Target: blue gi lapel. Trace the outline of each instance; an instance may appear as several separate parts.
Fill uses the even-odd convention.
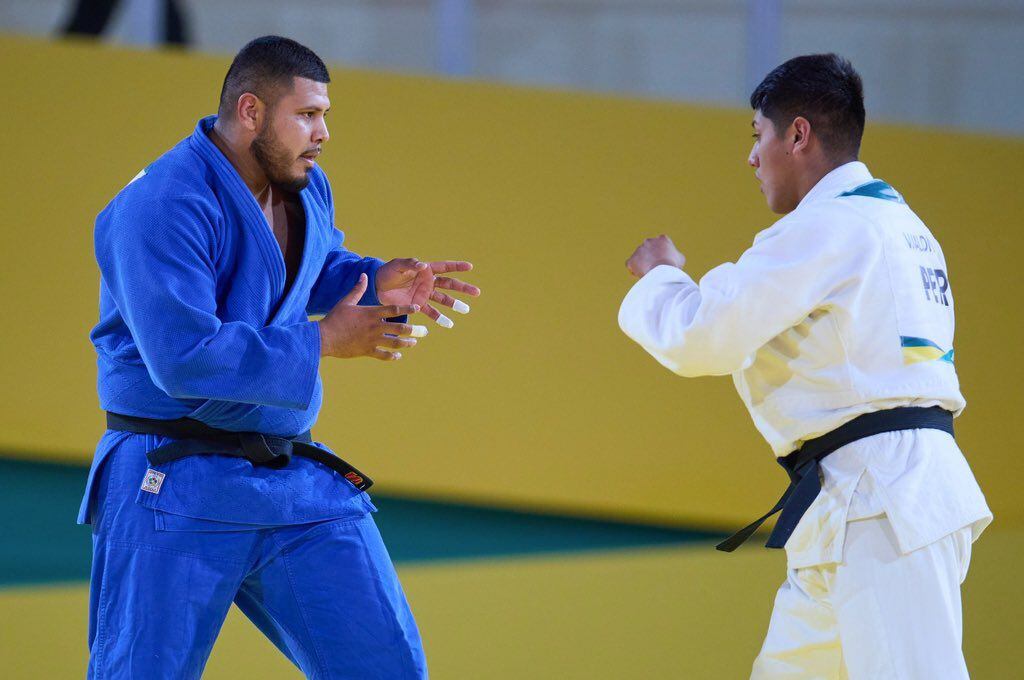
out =
[[[315,244],[312,243],[312,235],[314,231],[313,221],[317,214],[315,210],[311,210],[308,204],[309,196],[307,188],[299,192],[300,201],[304,215],[304,228],[305,234],[303,244],[303,250],[299,266],[291,287],[284,298],[280,301],[274,314],[268,323],[272,324],[286,315],[289,311],[299,293],[297,291],[309,291],[305,280],[308,264],[313,254]],[[284,265],[283,255],[275,239],[274,243],[283,271]],[[303,301],[302,305],[303,311],[306,305]],[[304,293],[304,298],[309,296]]]
[[[299,268],[291,288],[285,297],[286,268],[282,252],[263,211],[250,190],[234,167],[208,136],[208,132],[218,117],[214,115],[200,119],[191,138],[192,145],[196,152],[201,155],[215,174],[247,224],[252,226],[250,233],[258,245],[270,277],[271,297],[276,303],[271,306],[272,314],[268,314],[267,325],[272,324],[286,314],[296,295],[296,289],[305,289],[304,278],[308,269],[307,263],[311,256],[311,244],[312,223],[316,211],[310,210],[307,201],[307,189],[300,192],[301,203],[305,216],[305,235],[303,252]]]

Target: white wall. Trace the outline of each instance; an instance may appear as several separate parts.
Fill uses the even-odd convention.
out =
[[[471,77],[517,83],[592,90],[738,106],[744,105],[750,90],[748,56],[748,0],[474,0]],[[864,77],[869,118],[1024,135],[1024,0],[860,0],[780,0],[781,26],[775,63],[804,52],[836,51],[850,58]],[[184,0],[197,48],[230,54],[250,38],[265,33],[282,33],[307,43],[330,62],[410,72],[434,72],[438,59],[435,0],[302,0],[293,4],[272,0]],[[69,0],[4,0],[0,5],[0,31],[52,34],[68,10]],[[123,11],[113,31],[116,41],[131,41],[132,26]],[[124,0],[144,4],[158,0]]]

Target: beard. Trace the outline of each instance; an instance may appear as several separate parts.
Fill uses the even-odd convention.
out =
[[[293,168],[298,158],[292,155],[280,142],[272,130],[272,126],[268,122],[251,144],[250,149],[255,159],[272,186],[283,191],[298,193],[307,186],[309,182],[308,171],[302,171],[299,175],[295,175]]]

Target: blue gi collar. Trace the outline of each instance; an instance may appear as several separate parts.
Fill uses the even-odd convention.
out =
[[[233,198],[245,221],[254,225],[252,229],[266,263],[272,283],[279,297],[284,294],[286,270],[282,253],[263,211],[237,170],[208,136],[217,119],[217,115],[210,115],[199,120],[190,139],[191,148],[204,160],[214,173],[219,183]],[[298,193],[306,216],[306,242],[296,279],[297,283],[305,271],[309,250],[308,245],[311,226],[311,212],[307,203],[308,191],[304,189]],[[273,318],[279,317],[294,296],[293,292],[298,286],[294,285],[278,306]]]
[[[217,119],[217,115],[210,115],[199,120],[190,139],[192,147],[208,164],[222,184],[233,193],[247,213],[246,217],[257,221],[265,223],[266,219],[250,189],[245,183],[236,169],[209,137],[209,132],[213,127]],[[241,200],[244,196],[248,200]]]

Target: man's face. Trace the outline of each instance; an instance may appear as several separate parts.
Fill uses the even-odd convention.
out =
[[[294,78],[292,91],[281,95],[273,105],[267,107],[267,120],[250,146],[254,157],[272,185],[287,191],[298,192],[308,184],[308,174],[312,169],[324,143],[329,139],[325,118],[330,106],[326,84],[303,78]]]
[[[778,132],[771,120],[765,117],[757,109],[752,122],[755,142],[748,158],[748,164],[755,169],[755,177],[759,180],[761,191],[765,196],[769,207],[774,213],[783,214],[793,211],[799,203],[798,187],[796,177],[795,157],[792,153],[791,129]]]

